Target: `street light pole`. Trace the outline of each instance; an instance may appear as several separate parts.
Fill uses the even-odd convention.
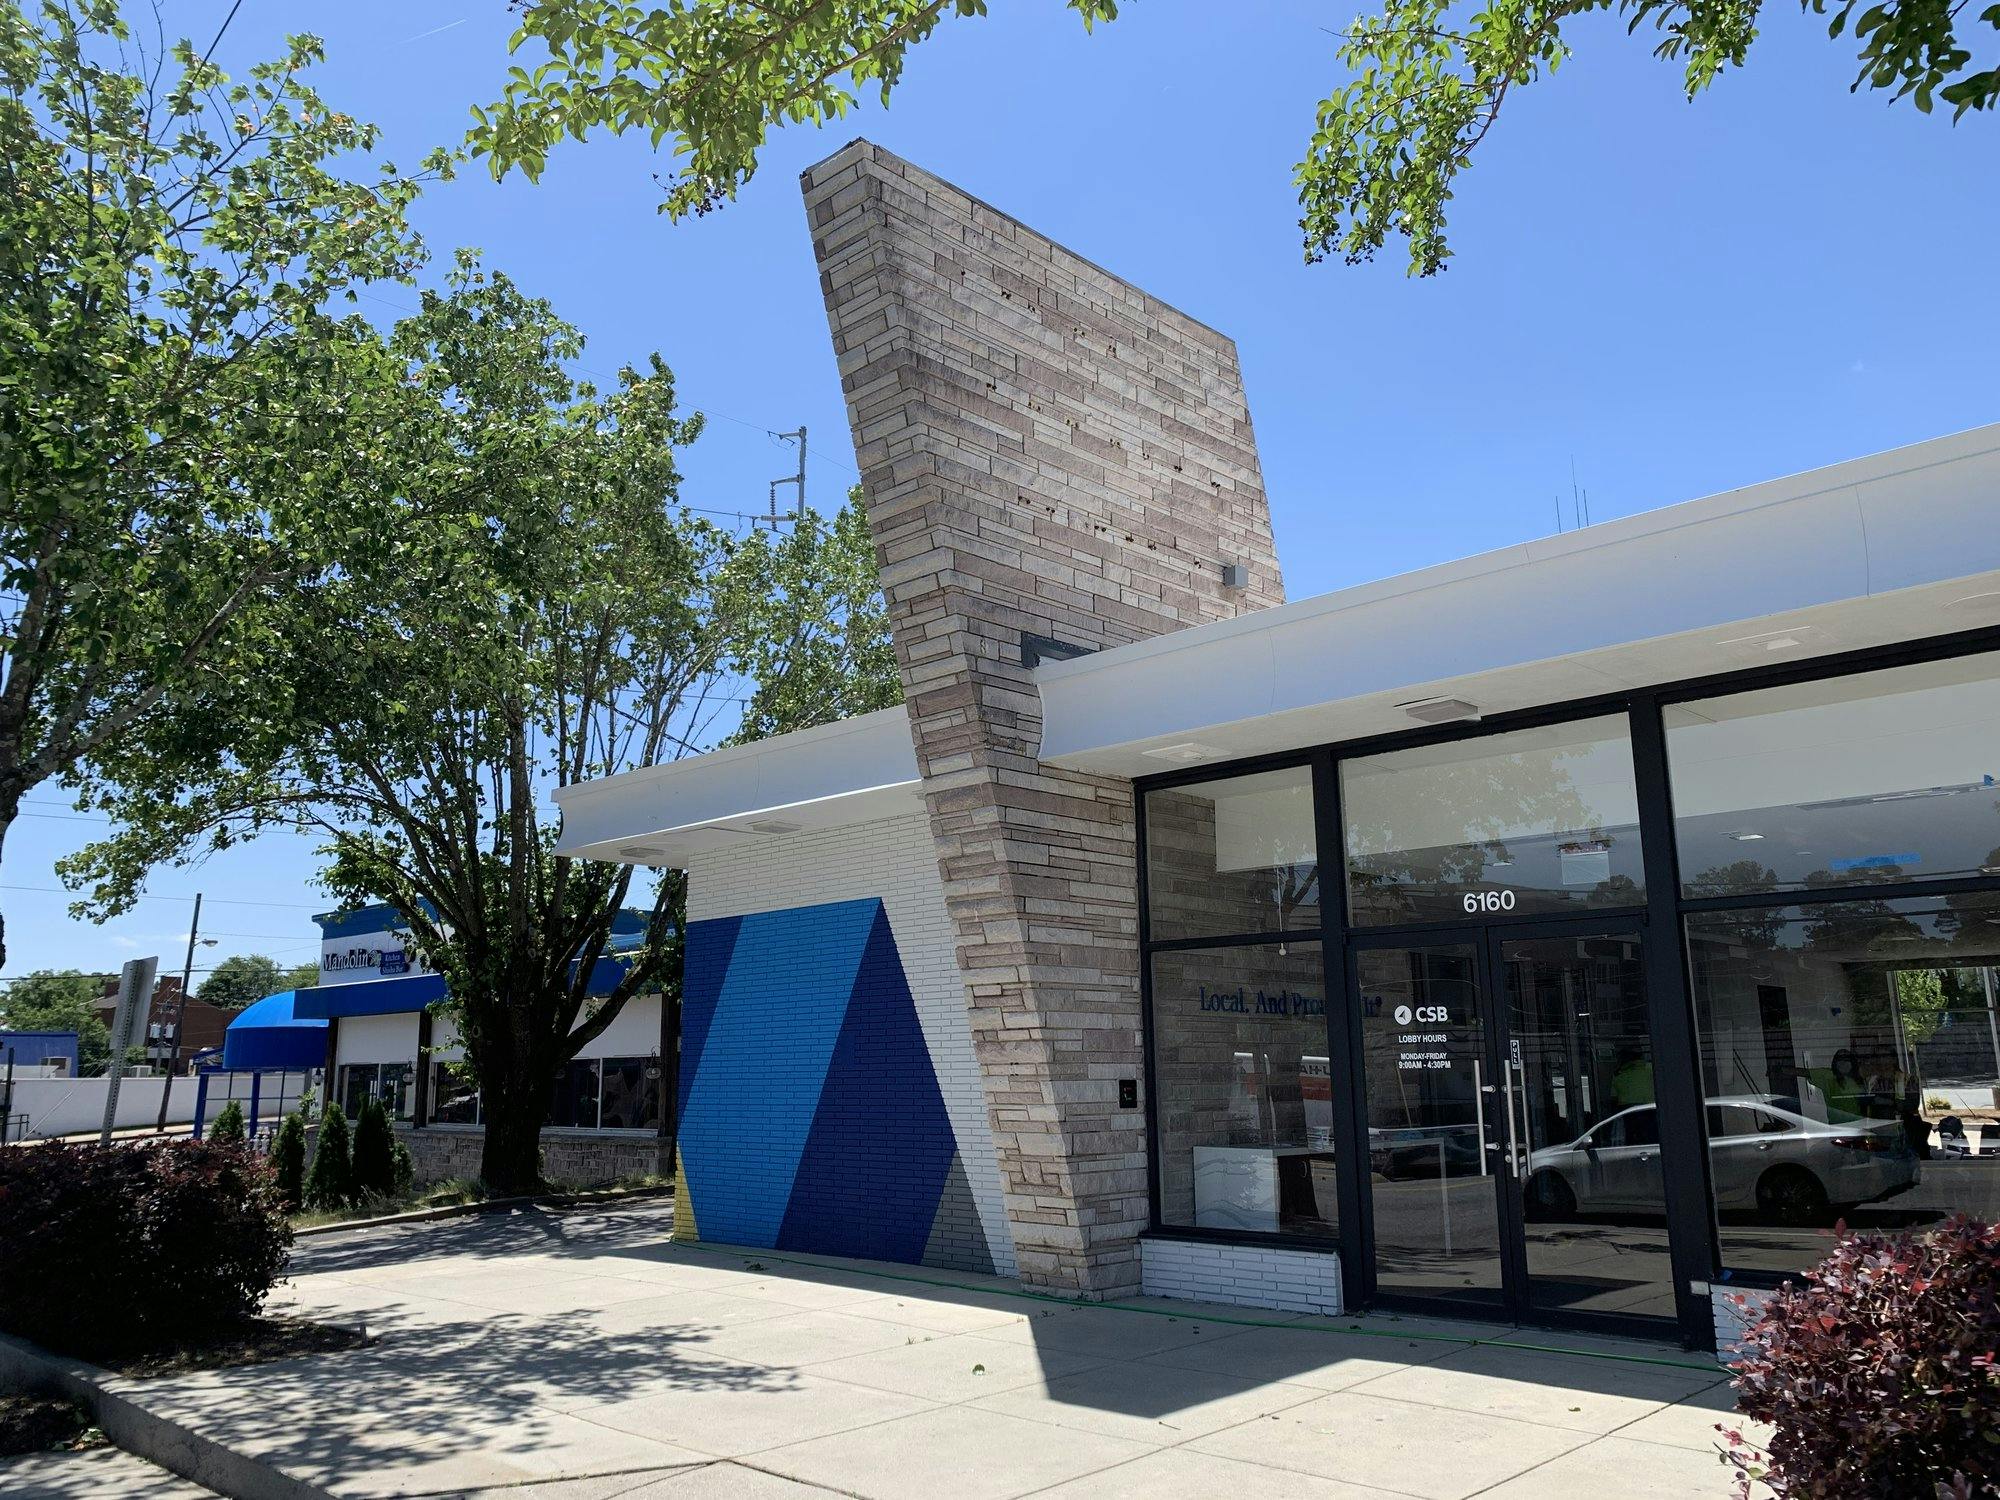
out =
[[[179,1001],[173,1009],[169,1026],[162,1038],[167,1051],[166,1068],[155,1134],[165,1134],[173,1077],[178,1062],[180,1034],[190,994],[192,963],[196,948],[203,893],[196,892],[184,964],[183,981]]]

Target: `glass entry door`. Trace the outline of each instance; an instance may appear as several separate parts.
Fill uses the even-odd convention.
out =
[[[1358,1005],[1369,1164],[1368,1206],[1375,1294],[1526,1319],[1672,1319],[1674,1308],[1639,931],[1567,924],[1496,925],[1438,938],[1366,939],[1353,944],[1351,980]]]

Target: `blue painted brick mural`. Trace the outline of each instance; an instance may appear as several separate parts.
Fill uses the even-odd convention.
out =
[[[687,934],[678,1129],[682,1176],[676,1209],[677,1233],[725,1243],[990,1270],[991,1263],[907,978],[883,904],[875,898],[694,922]]]

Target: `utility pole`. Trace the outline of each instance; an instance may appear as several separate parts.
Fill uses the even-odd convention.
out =
[[[768,498],[769,512],[767,523],[773,532],[777,532],[781,519],[796,519],[803,514],[806,503],[806,477],[807,431],[803,424],[794,432],[772,432],[770,436],[785,441],[796,441],[798,445],[798,466],[795,474],[781,477],[770,481]],[[796,485],[796,505],[788,517],[781,517],[777,509],[776,490],[779,485]]]
[[[164,1079],[155,1134],[165,1134],[171,1089],[179,1054],[179,1040],[190,993],[192,963],[195,952],[202,901],[202,892],[195,895],[185,959],[182,985],[179,1000],[163,1023],[162,1043],[166,1051],[166,1075]]]
[[[117,1003],[111,1028],[108,1082],[100,1144],[109,1145],[116,1122],[118,1098],[125,1067],[125,1057],[135,1034],[143,1036],[150,1007],[158,961],[149,957],[127,961],[122,967]]]

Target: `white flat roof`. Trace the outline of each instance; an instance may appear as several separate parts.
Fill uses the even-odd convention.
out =
[[[1464,699],[1485,715],[2000,623],[2000,423],[1720,495],[1668,507],[1036,669],[1044,716],[1041,759],[1068,768],[1127,776],[1413,728],[1420,723],[1403,705],[1432,696]]]
[[[842,826],[923,809],[918,772],[906,710],[899,706],[810,729],[562,788],[554,794],[564,820],[557,852],[623,863],[682,868],[693,854],[794,832]]]
[[[1405,704],[1432,697],[1463,698],[1485,715],[2000,624],[2000,423],[1784,479],[1668,507],[1036,669],[1044,715],[1042,759],[1055,765],[1127,777],[1415,727]],[[559,790],[563,854],[683,868],[691,855],[795,831],[842,826],[923,809],[921,786],[906,711],[900,707]]]

